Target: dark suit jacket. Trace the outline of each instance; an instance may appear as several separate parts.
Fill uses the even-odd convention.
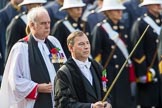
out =
[[[91,61],[92,63],[90,69],[92,73],[93,79],[93,87],[81,72],[79,68],[76,64],[72,58],[70,58],[61,69],[59,69],[55,78],[54,84],[55,102],[55,107],[58,108],[90,108],[92,102],[93,103],[102,100],[104,94],[102,90],[101,77],[101,73],[102,69],[99,64],[98,65],[95,61]]]

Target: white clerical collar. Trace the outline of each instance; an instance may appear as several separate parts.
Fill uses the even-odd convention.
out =
[[[33,35],[33,38],[38,42],[44,43],[45,41],[45,39],[42,40],[37,38]]]

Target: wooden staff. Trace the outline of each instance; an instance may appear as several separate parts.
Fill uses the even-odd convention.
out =
[[[110,93],[110,92],[115,84],[120,75],[128,61],[134,52],[140,42],[144,36],[149,27],[149,24],[144,31],[139,39],[132,50],[128,57],[125,61],[124,63],[120,69],[117,75],[110,86],[105,95],[102,101],[103,103],[105,101]]]

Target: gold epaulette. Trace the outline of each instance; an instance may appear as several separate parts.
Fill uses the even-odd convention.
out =
[[[101,54],[98,54],[95,58],[95,59],[97,62],[101,62]]]
[[[134,58],[134,61],[139,64],[141,64],[146,58],[145,54],[144,57],[143,55],[140,59]]]
[[[159,63],[159,71],[161,75],[162,73],[162,59]]]

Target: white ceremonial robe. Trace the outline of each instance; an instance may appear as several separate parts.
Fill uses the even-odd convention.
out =
[[[35,101],[34,99],[28,99],[26,98],[31,92],[37,84],[31,80],[29,64],[28,51],[28,44],[25,42],[17,42],[12,48],[7,61],[3,77],[1,86],[0,95],[0,108],[33,108]],[[49,74],[51,79],[51,83],[53,84],[54,79],[56,72],[55,74],[55,69],[52,67],[52,63],[46,62],[50,60],[49,59],[48,55],[43,55],[43,57],[47,66],[48,71],[50,70]],[[48,38],[51,42],[54,45],[59,48],[60,48],[60,53],[63,53],[65,57],[65,54],[59,42],[56,38],[52,36],[48,36]],[[67,59],[66,56],[65,58],[64,56],[64,63]],[[41,51],[39,44],[38,45],[38,46]],[[53,97],[52,97],[53,99],[55,98]],[[42,54],[42,51],[41,52]]]

